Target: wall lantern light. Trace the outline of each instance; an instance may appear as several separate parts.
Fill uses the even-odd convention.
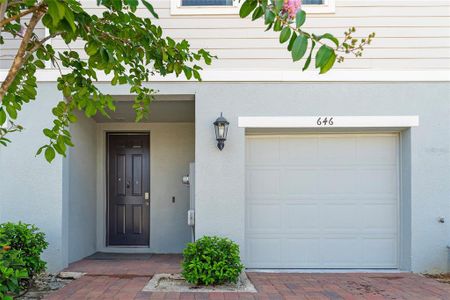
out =
[[[224,143],[226,140],[229,123],[223,116],[221,112],[220,118],[219,116],[214,123],[216,139],[217,141],[217,146],[220,151],[224,148]]]

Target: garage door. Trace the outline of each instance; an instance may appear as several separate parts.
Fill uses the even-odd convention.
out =
[[[398,268],[399,163],[398,134],[323,134],[317,135],[248,136],[246,142],[246,264],[250,268]]]

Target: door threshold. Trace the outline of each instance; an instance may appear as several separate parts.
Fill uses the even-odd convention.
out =
[[[99,248],[97,250],[98,252],[111,253],[154,253],[150,247],[148,246],[109,246],[105,247]]]
[[[285,269],[264,269],[256,268],[258,269],[247,268],[246,271],[248,272],[271,273],[394,273],[409,273],[411,272],[397,269],[294,269],[289,268]]]
[[[150,248],[149,246],[145,245],[110,245],[112,246],[107,246],[106,249],[108,249],[113,248],[111,249],[118,248]]]

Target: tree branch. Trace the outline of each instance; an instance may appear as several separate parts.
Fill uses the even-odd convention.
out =
[[[44,14],[43,10],[36,10],[33,14],[18,50],[11,67],[10,68],[7,75],[0,88],[0,103],[2,102],[3,98],[11,84],[12,84],[17,74],[22,67],[25,61],[26,49],[30,40],[33,35],[34,30],[36,26]]]
[[[5,17],[6,11],[8,4],[8,0],[5,0],[4,2],[0,4],[0,22],[3,22]],[[0,25],[0,34],[2,30],[2,29],[4,25],[2,25],[4,24]]]
[[[43,40],[36,41],[33,47],[25,53],[23,61],[25,61],[37,50],[41,47],[49,40],[55,37],[60,34],[61,34],[61,32],[57,32],[55,33],[50,35],[42,39]]]
[[[18,14],[6,19],[4,19],[4,14],[2,19],[0,16],[0,30],[7,24],[8,24],[13,21],[31,13],[33,13],[42,9],[44,7],[41,5],[39,5],[23,11]],[[7,3],[7,1],[2,3],[2,7],[4,3]]]

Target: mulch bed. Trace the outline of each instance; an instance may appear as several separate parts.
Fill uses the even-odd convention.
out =
[[[33,282],[32,286],[26,293],[19,297],[14,299],[29,300],[43,299],[44,297],[52,292],[62,288],[69,283],[73,281],[73,279],[64,279],[60,278],[56,275],[52,274],[42,273],[37,276]]]
[[[443,283],[450,284],[450,273],[443,273],[441,274],[424,274],[426,277],[431,278]]]

